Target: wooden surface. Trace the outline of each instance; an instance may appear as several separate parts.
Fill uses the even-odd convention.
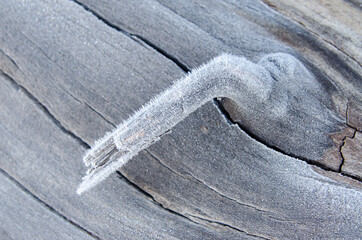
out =
[[[2,239],[227,239],[308,239],[313,238],[336,239],[357,239],[362,236],[361,147],[361,34],[357,24],[361,21],[361,9],[352,1],[329,5],[321,0],[313,8],[310,2],[299,1],[290,7],[290,1],[125,1],[66,0],[52,1],[5,1],[1,2],[0,19],[0,234]],[[245,106],[237,106],[228,99],[214,100],[203,106],[174,128],[158,142],[142,152],[100,185],[80,197],[75,192],[86,169],[81,160],[84,152],[91,144],[188,71],[223,52],[244,56],[255,63],[268,53],[286,52],[300,59],[318,80],[312,91],[300,81],[292,80],[295,87],[280,83],[275,83],[275,93],[288,98],[276,98],[289,109],[288,116],[275,120],[274,112],[263,114]],[[293,115],[293,96],[300,96],[300,107],[304,112],[303,116]],[[352,23],[340,11],[342,7],[357,19]],[[309,107],[316,102],[321,103],[317,108]]]

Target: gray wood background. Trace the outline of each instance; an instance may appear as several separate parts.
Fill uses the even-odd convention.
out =
[[[174,1],[38,0],[0,0],[0,239],[313,239],[358,239],[362,237],[361,132],[362,122],[361,1],[332,1],[248,0]],[[270,52],[286,52],[300,59],[316,77],[319,94],[315,96],[306,91],[299,100],[304,116],[295,116],[292,108],[284,118],[276,120],[272,113],[255,117],[247,106],[237,106],[228,99],[216,99],[207,103],[174,128],[158,142],[143,151],[115,174],[87,193],[77,196],[76,190],[86,169],[82,162],[83,153],[95,141],[187,72],[223,52],[241,55],[255,62]],[[295,79],[293,91],[282,84],[276,84],[274,88],[292,98],[294,93],[302,92],[305,87]],[[320,105],[320,111],[314,112],[307,101]],[[334,120],[329,122],[322,116],[327,111]],[[279,103],[288,105],[292,100],[288,98]]]

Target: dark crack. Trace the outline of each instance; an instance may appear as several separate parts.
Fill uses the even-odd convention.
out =
[[[134,40],[133,36],[136,37],[142,41],[147,45],[174,63],[185,72],[189,72],[190,70],[186,65],[175,57],[142,36],[128,32],[125,30],[107,20],[98,13],[78,1],[74,0],[74,2],[83,7],[85,10],[90,12],[100,20],[110,27],[124,34]],[[15,88],[20,89],[42,110],[44,114],[50,118],[54,124],[62,130],[66,134],[70,136],[86,149],[91,147],[80,137],[69,130],[52,114],[48,108],[44,105],[24,87],[8,75],[1,70],[0,72]],[[94,239],[101,239],[97,236],[71,220],[57,211],[51,206],[42,200],[22,185],[2,169],[0,169],[0,172],[25,192],[52,212],[63,219],[86,233]],[[153,196],[125,177],[121,172],[117,171],[118,176],[148,199],[167,211],[190,221],[196,224],[201,224],[197,221],[194,221],[189,217],[173,210],[165,207],[160,203],[156,201]],[[271,146],[269,146],[263,141],[250,132],[243,128],[232,120],[219,101],[215,99],[214,102],[220,111],[231,124],[235,124],[239,126],[241,130],[247,133],[251,137],[262,143],[268,147],[285,155],[290,156],[281,150]],[[215,224],[235,230],[244,234],[262,239],[266,239],[268,238],[248,233],[238,228],[225,223],[199,217],[194,215],[188,214],[189,216],[211,223]],[[258,211],[265,212],[264,210],[261,210],[249,205],[241,203],[236,200],[226,196],[211,188],[200,180],[193,176],[198,181],[217,193],[221,196],[247,207],[250,207]],[[305,161],[310,164],[321,168],[328,171],[333,171],[327,167],[309,160],[291,156],[291,157]],[[115,124],[106,118],[92,107],[85,103],[90,108],[100,116],[104,120],[115,127]],[[17,67],[16,62],[9,58],[12,63]],[[148,151],[146,150],[153,158],[158,159]],[[168,168],[169,169],[174,172],[172,169]]]
[[[328,43],[336,49],[347,56],[348,57],[353,61],[359,65],[361,67],[362,67],[361,63],[351,55],[350,54],[346,52],[335,44],[328,40],[322,37],[316,33],[312,31],[310,31],[314,33],[324,41],[327,43]]]
[[[160,160],[159,157],[158,157],[149,150],[147,149],[145,149],[145,152],[149,154],[152,158],[158,162],[164,167],[173,173],[182,178],[187,179],[187,177],[177,172],[165,164],[164,165],[163,161]]]
[[[111,125],[115,128],[116,126],[116,124],[115,124],[102,115],[102,114],[87,103],[85,102],[83,102],[85,105],[93,111],[105,121]]]
[[[342,172],[342,168],[344,164],[345,160],[344,156],[342,152],[342,147],[344,146],[345,142],[345,141],[347,138],[347,136],[344,136],[343,140],[342,138],[342,143],[339,147],[339,151],[341,158],[341,163],[339,167],[338,172],[340,173]],[[348,123],[348,114],[349,108],[348,103],[347,101],[345,116],[345,121],[347,126],[349,126]]]
[[[113,121],[107,119],[104,115],[97,110],[91,106],[84,100],[80,99],[73,94],[65,88],[63,86],[59,85],[60,89],[62,89],[62,90],[76,101],[81,104],[82,104],[86,105],[89,109],[93,111],[104,120],[108,123],[114,127],[116,127],[116,124],[112,122]],[[100,96],[105,102],[110,103],[108,100],[101,96]],[[121,112],[115,105],[111,104],[114,108]]]
[[[142,36],[128,31],[111,22],[102,16],[101,14],[94,10],[90,8],[86,5],[76,0],[71,0],[74,2],[79,5],[96,17],[105,24],[110,27],[122,33],[130,38],[139,44],[143,45],[143,44],[136,40],[134,37],[138,38],[141,41],[146,45],[153,49],[159,53],[163,56],[170,60],[185,72],[189,72],[190,70],[185,64],[174,56],[168,53],[164,50],[153,43],[149,40]]]
[[[345,144],[346,139],[348,138],[352,139],[356,136],[357,132],[361,132],[358,129],[350,124],[348,119],[349,117],[349,102],[347,102],[346,107],[346,111],[345,115],[346,119],[346,125],[354,130],[353,135],[351,136],[345,136],[342,141],[342,143],[339,148],[339,152],[341,156],[341,163],[339,167],[338,172],[342,175],[357,180],[361,182],[362,180],[362,178],[360,177],[354,176],[343,172],[343,166],[346,160],[343,154],[343,148]]]
[[[174,56],[166,52],[166,51],[159,47],[158,46],[142,36],[136,34],[132,34],[132,36],[134,36],[140,39],[144,42],[149,46],[156,50],[158,52],[165,57],[170,60],[183,70],[185,72],[190,72],[190,70],[187,66]]]
[[[343,148],[345,144],[345,142],[347,138],[354,139],[355,135],[356,137],[357,130],[354,130],[354,132],[352,136],[353,137],[347,136],[345,136],[342,141],[342,143],[339,148],[339,150],[342,160],[340,165],[339,168],[338,172],[341,173],[342,173],[342,169],[345,162],[345,158],[343,154]],[[361,181],[361,179],[357,177],[355,177],[355,179]],[[343,173],[346,175],[348,174]]]
[[[233,202],[244,207],[252,209],[258,212],[261,214],[271,218],[280,221],[291,222],[294,220],[283,219],[273,216],[270,215],[270,213],[273,213],[266,210],[260,209],[258,207],[244,203],[241,202],[231,197],[226,195],[218,190],[212,187],[207,184],[202,180],[193,175],[192,173],[188,172],[188,175],[192,177],[195,181],[204,186],[211,191],[215,193],[221,197]],[[181,177],[182,178],[186,179],[187,177],[177,172],[170,167],[166,165],[163,161],[148,150],[145,150],[153,159],[157,161],[164,167],[173,173]]]
[[[210,186],[209,186],[203,181],[197,178],[192,174],[190,173],[191,176],[198,182],[203,185],[207,188],[213,192],[214,192],[221,197],[233,202],[244,207],[249,208],[261,213],[262,215],[266,214],[269,218],[270,216],[268,213],[268,211],[260,209],[254,206],[244,203],[240,202],[237,200],[222,193]]]
[[[337,171],[319,162],[317,162],[307,158],[295,155],[291,153],[287,153],[281,149],[271,145],[266,142],[261,138],[257,136],[253,133],[247,129],[246,129],[240,124],[236,122],[232,119],[230,115],[225,109],[222,104],[218,99],[214,99],[214,103],[218,108],[219,109],[221,114],[225,117],[226,121],[231,125],[233,125],[238,126],[240,130],[244,132],[250,137],[258,142],[275,151],[283,155],[305,162],[310,165],[317,167],[322,170],[337,173],[342,173],[339,171]],[[362,180],[354,176],[344,173],[341,175],[360,181]],[[342,161],[343,163],[343,158]]]
[[[239,201],[228,196],[222,193],[208,185],[203,181],[194,176],[192,173],[188,172],[189,175],[197,182],[203,185],[210,190],[218,195],[223,198],[225,198],[238,204],[245,207],[251,208],[259,212],[264,213],[268,213],[267,211],[260,209],[254,206],[239,202]],[[175,174],[183,178],[186,178],[186,176],[184,176],[179,173],[178,173],[165,164],[165,163],[153,154],[148,150],[145,151],[150,154],[152,158],[160,163],[161,165]]]
[[[262,236],[261,236],[249,233],[243,230],[231,225],[221,222],[204,218],[203,218],[199,216],[188,214],[191,217],[204,221],[209,223],[218,225],[224,227],[231,228],[229,229],[235,230],[244,234],[250,236],[261,239],[269,240],[270,239]]]
[[[37,106],[38,106],[41,111],[57,126],[61,129],[62,132],[72,137],[73,138],[80,144],[85,148],[90,148],[90,146],[82,139],[71,131],[66,128],[50,111],[47,107],[40,102],[35,96],[28,91],[25,87],[18,83],[11,77],[0,69],[0,74],[4,76],[5,79],[9,81],[14,88],[19,89]]]
[[[184,214],[178,212],[166,207],[161,203],[156,200],[151,194],[141,188],[130,180],[124,175],[119,171],[115,171],[120,179],[125,181],[128,184],[133,187],[141,194],[144,196],[154,204],[160,207],[171,214],[173,214],[183,218],[184,219],[193,223],[194,224],[200,225],[200,224],[206,227],[210,227],[209,225],[205,224],[201,223],[203,222],[193,220],[192,218],[196,218],[204,221],[207,222],[216,224],[224,228],[228,228],[234,231],[236,230],[237,231],[249,236],[251,236],[263,239],[268,239],[259,236],[247,233],[247,232],[237,228],[224,223],[198,217],[194,215],[192,215],[188,213],[184,215]]]
[[[69,0],[71,1],[82,7],[85,10],[93,15],[102,22],[108,26],[124,34],[134,40],[132,37],[132,34],[122,29],[117,25],[112,23],[108,20],[103,17],[102,15],[90,8],[86,5],[76,0]]]
[[[146,191],[130,180],[124,175],[119,171],[116,171],[117,174],[120,179],[125,181],[125,182],[131,186],[136,190],[142,195],[144,196],[154,204],[160,207],[170,213],[181,217],[196,224],[201,224],[198,222],[194,221],[185,215],[166,207],[155,199],[151,194]]]
[[[42,200],[37,196],[25,187],[19,182],[14,178],[7,173],[6,171],[1,168],[0,169],[0,173],[12,182],[24,192],[29,195],[35,200],[45,207],[53,213],[67,222],[84,232],[91,237],[98,240],[101,240],[101,238],[84,228],[56,210],[51,206]]]
[[[15,67],[15,68],[20,70],[20,69],[16,62],[7,54],[1,49],[0,48],[0,53],[4,55]]]

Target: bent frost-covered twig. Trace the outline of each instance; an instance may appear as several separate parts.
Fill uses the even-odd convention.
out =
[[[86,166],[90,167],[77,192],[78,195],[96,185],[127,162],[141,151],[160,139],[162,135],[208,101],[216,97],[227,97],[239,104],[256,100],[267,101],[272,90],[273,76],[287,73],[289,68],[304,67],[299,61],[290,55],[281,53],[266,55],[257,65],[243,58],[227,54],[220,55],[204,65],[194,70],[183,78],[177,81],[169,88],[157,96],[120,125],[112,132],[96,142],[94,146],[87,152],[83,159]]]

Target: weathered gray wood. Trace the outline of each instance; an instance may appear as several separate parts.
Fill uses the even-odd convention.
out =
[[[172,133],[130,162],[122,171],[124,175],[163,206],[163,208],[140,192],[125,180],[114,175],[103,184],[80,198],[74,193],[85,170],[81,160],[85,145],[81,141],[89,144],[102,135],[183,74],[180,68],[140,40],[153,43],[190,68],[196,66],[223,51],[244,55],[255,62],[267,52],[282,51],[292,53],[308,64],[316,55],[319,70],[310,65],[324,89],[326,107],[336,113],[346,113],[346,98],[359,99],[359,72],[348,68],[335,52],[329,52],[311,38],[306,31],[290,23],[281,16],[258,2],[234,5],[220,1],[192,3],[176,2],[165,3],[171,10],[155,2],[138,3],[99,2],[86,5],[95,9],[110,22],[140,36],[127,36],[105,24],[74,2],[63,0],[53,4],[49,2],[2,1],[0,11],[0,69],[28,90],[47,110],[40,110],[26,94],[16,91],[9,84],[12,80],[1,79],[0,110],[0,166],[24,186],[61,214],[103,239],[126,238],[252,238],[243,232],[267,238],[310,238],[314,237],[355,239],[361,235],[361,196],[360,183],[352,180],[353,186],[340,181],[348,178],[313,167],[299,160],[283,155],[250,138],[236,126],[228,123],[213,104],[209,103],[176,127]],[[348,123],[354,127],[359,115],[352,106],[359,106],[358,102],[350,102],[349,115],[355,117]],[[350,132],[342,132],[334,146],[339,147]],[[284,43],[296,46],[290,40],[296,37],[301,55]],[[333,78],[341,90],[334,87],[324,73]],[[338,157],[333,166],[339,166],[341,157],[337,148]],[[49,120],[50,113],[57,118],[59,122]],[[226,104],[228,111],[233,114],[232,105]],[[319,151],[326,151],[324,143],[319,146]],[[196,224],[186,218],[201,223]],[[269,136],[261,135],[262,140]]]
[[[3,2],[0,11],[1,18],[0,35],[0,61],[3,71],[14,78],[36,96],[49,110],[56,117],[62,118],[62,124],[68,129],[72,129],[75,134],[81,135],[86,142],[90,143],[104,134],[105,129],[110,130],[113,124],[118,123],[167,86],[170,82],[182,76],[183,72],[173,63],[153,50],[142,45],[121,33],[107,26],[75,3],[64,0],[55,5],[47,1],[30,4],[26,1]],[[101,125],[99,129],[88,130],[95,125]],[[132,89],[133,96],[127,94]]]
[[[84,239],[96,239],[84,231],[68,222],[60,216],[49,210],[50,209],[30,195],[22,190],[17,184],[12,181],[2,172],[0,172],[0,214],[1,218],[0,225],[0,235],[1,239]]]

